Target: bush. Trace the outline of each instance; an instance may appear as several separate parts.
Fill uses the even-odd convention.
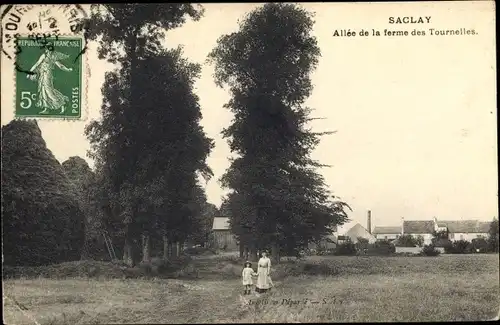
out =
[[[353,243],[349,241],[338,245],[333,252],[334,252],[335,255],[356,255],[357,253],[356,245]]]
[[[375,243],[368,246],[367,251],[367,255],[390,255],[395,254],[396,249],[394,245],[390,242],[386,240],[379,240],[381,241],[376,241]]]
[[[368,239],[362,237],[358,237],[357,240],[356,246],[359,251],[363,251],[368,248],[369,244],[369,243]]]
[[[407,235],[402,235],[395,240],[395,245],[399,247],[415,247],[419,246],[420,242],[417,238],[411,235],[409,235],[405,234]]]
[[[336,248],[327,248],[329,249],[324,249],[320,251],[318,251],[316,255],[324,256],[331,255],[336,255]]]
[[[486,239],[482,238],[476,238],[471,241],[471,248],[473,253],[484,253],[488,252],[488,242]]]
[[[436,247],[444,247],[444,248],[448,247],[452,245],[452,241],[446,238],[433,238],[432,241],[432,245]]]
[[[300,255],[303,256],[309,256],[320,255],[320,251],[321,252],[325,251],[322,249],[317,249],[311,248],[313,249],[308,249],[302,250]]]
[[[450,243],[450,245],[445,246],[445,252],[448,254],[466,254],[471,252],[472,251],[472,247],[471,243],[465,240],[461,240]]]
[[[424,245],[424,246],[421,251],[421,254],[425,256],[437,256],[441,253],[440,252],[434,245]]]

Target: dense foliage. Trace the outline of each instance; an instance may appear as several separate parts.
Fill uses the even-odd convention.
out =
[[[47,147],[40,130],[36,122],[15,120],[2,127],[2,194],[3,250],[4,264],[9,265],[33,265],[46,264],[79,259],[84,239],[84,213],[75,190],[66,176],[60,164]]]
[[[451,244],[444,247],[447,254],[463,254],[470,253],[472,252],[471,248],[471,244],[469,241],[463,240],[457,240],[459,241],[455,241],[451,242]]]
[[[480,237],[478,238],[476,238],[472,239],[470,244],[471,246],[472,251],[476,253],[484,253],[488,252],[489,244],[487,240],[487,239]]]
[[[205,161],[213,145],[211,140],[206,137],[200,125],[201,115],[198,98],[193,92],[194,80],[199,77],[200,66],[189,62],[183,58],[181,49],[164,50],[161,43],[167,30],[181,26],[188,16],[197,20],[203,12],[190,4],[111,4],[94,6],[87,33],[91,39],[100,39],[99,57],[118,64],[119,68],[107,74],[103,90],[104,101],[101,109],[102,119],[91,123],[85,131],[92,145],[92,156],[96,161],[97,168],[106,191],[101,204],[106,212],[106,226],[117,236],[124,237],[124,258],[133,264],[132,245],[143,237],[143,260],[149,260],[149,240],[151,236],[167,236],[169,241],[183,241],[197,226],[197,214],[201,212],[200,191],[197,177],[198,173],[207,178],[211,176],[211,171]]]
[[[447,231],[442,231],[438,232],[434,232],[433,234],[433,238],[431,239],[432,243],[433,246],[438,247],[448,247],[452,245],[452,241],[449,238],[449,232]]]
[[[489,233],[488,238],[488,249],[490,252],[494,252],[498,253],[499,251],[499,226],[498,219],[494,218],[490,225]]]
[[[396,249],[393,243],[387,240],[378,240],[373,244],[369,245],[367,252],[367,254],[372,255],[390,255],[395,253]]]
[[[357,239],[356,246],[358,250],[363,251],[369,247],[369,240],[363,237],[357,237]]]
[[[192,233],[188,237],[190,242],[195,245],[206,246],[209,242],[213,224],[213,218],[219,214],[217,207],[213,203],[208,203],[206,197],[203,195],[199,201],[200,212],[196,214],[197,217],[196,222],[196,226]]]
[[[333,252],[336,255],[356,255],[357,253],[357,249],[355,244],[350,241],[346,241],[338,245],[337,246]]]
[[[431,244],[432,245],[424,245],[421,251],[421,254],[425,256],[439,256],[441,252],[435,246]]]
[[[231,94],[231,100],[225,105],[234,115],[233,123],[223,131],[223,136],[228,139],[231,151],[237,155],[221,180],[223,186],[232,190],[227,199],[231,212],[230,227],[241,242],[254,253],[259,248],[274,246],[274,258],[282,246],[287,251],[306,246],[308,242],[321,239],[324,235],[331,233],[330,226],[341,224],[348,220],[345,211],[346,204],[340,201],[334,201],[327,189],[323,177],[315,170],[322,165],[311,159],[310,154],[319,142],[320,136],[327,133],[313,133],[307,127],[312,110],[303,104],[313,89],[309,74],[316,67],[320,53],[315,37],[311,35],[313,20],[310,13],[295,4],[273,4],[264,5],[250,13],[242,20],[238,31],[219,38],[217,45],[209,55],[209,61],[215,65],[215,81],[221,87],[227,86]]]
[[[424,240],[422,236],[414,236],[407,234],[403,234],[396,239],[394,244],[397,246],[402,247],[422,247],[423,245]]]
[[[92,258],[97,259],[107,256],[102,254],[107,252],[103,248],[102,230],[102,210],[98,208],[96,200],[97,185],[96,181],[96,177],[94,173],[90,168],[87,162],[82,157],[74,156],[63,162],[62,165],[64,171],[74,189],[85,216],[85,244],[82,251],[82,258]]]

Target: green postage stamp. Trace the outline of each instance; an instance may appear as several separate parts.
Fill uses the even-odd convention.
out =
[[[60,36],[41,39],[37,39],[26,37],[18,37],[17,42],[16,69],[15,74],[15,116],[21,118],[25,117],[44,118],[78,119],[82,117],[83,86],[83,60],[82,55],[83,39],[75,36],[71,37]]]

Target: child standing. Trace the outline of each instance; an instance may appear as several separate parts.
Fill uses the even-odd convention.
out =
[[[243,285],[245,288],[244,293],[245,295],[250,294],[253,283],[252,276],[255,276],[256,274],[253,269],[252,270],[251,264],[248,260],[244,265],[244,268],[242,272],[242,281]]]

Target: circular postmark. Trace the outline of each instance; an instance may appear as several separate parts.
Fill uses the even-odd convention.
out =
[[[2,54],[14,61],[17,54],[22,50],[17,43],[18,38],[23,37],[33,40],[37,42],[50,51],[53,50],[53,39],[57,40],[60,35],[65,35],[84,36],[84,29],[87,15],[81,6],[76,4],[24,5],[16,5],[6,5],[0,16],[2,29],[1,38]],[[87,48],[83,47],[82,53]]]
[[[14,68],[14,110],[16,118],[49,118],[80,119],[85,108],[87,95],[87,82],[86,65],[83,58],[87,45],[87,14],[80,5],[10,5],[2,7],[1,18],[2,35],[1,42],[2,56],[13,61]]]

